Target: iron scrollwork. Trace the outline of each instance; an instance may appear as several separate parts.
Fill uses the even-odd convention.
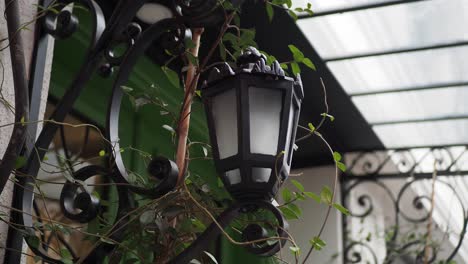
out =
[[[463,178],[466,173],[467,146],[448,146],[413,149],[399,149],[360,153],[352,153],[347,156],[349,166],[349,170],[342,178],[342,201],[350,211],[350,215],[344,218],[343,222],[344,234],[344,251],[343,255],[345,263],[361,263],[365,261],[372,263],[394,263],[402,260],[409,263],[449,263],[455,259],[464,241],[468,220],[464,199],[454,183],[453,177]],[[441,212],[445,214],[455,215],[457,219],[447,220],[444,232],[441,222],[436,223],[430,207],[436,206],[440,199],[451,197],[449,212]],[[374,233],[365,233],[362,228],[369,225],[381,226],[379,231]],[[434,190],[443,190],[443,195],[433,196]],[[431,232],[440,232],[437,237],[431,240]],[[426,186],[433,184],[434,187],[423,189],[419,186]],[[452,245],[447,249],[447,243]],[[450,237],[451,243],[446,242]],[[456,231],[449,231],[452,227]],[[378,239],[382,241],[373,243]]]
[[[60,205],[64,215],[71,220],[82,223],[88,223],[98,216],[101,205],[101,199],[78,184],[92,177],[100,175],[115,183],[119,196],[117,217],[119,221],[113,227],[111,239],[119,242],[124,238],[120,227],[129,221],[128,214],[134,203],[132,194],[138,194],[150,198],[159,198],[173,191],[176,186],[178,171],[175,163],[163,157],[155,157],[148,166],[149,173],[161,181],[156,187],[148,188],[132,185],[120,152],[119,137],[119,117],[123,94],[121,86],[125,84],[138,59],[143,56],[150,45],[155,43],[174,52],[184,52],[184,39],[187,28],[219,22],[224,16],[224,11],[220,9],[216,0],[203,1],[168,1],[175,16],[148,26],[144,29],[135,21],[136,12],[148,1],[144,0],[120,0],[106,23],[103,11],[95,0],[59,1],[46,0],[41,4],[46,11],[53,3],[55,11],[49,11],[39,22],[39,31],[41,38],[51,36],[58,40],[70,37],[79,28],[79,20],[73,13],[73,4],[79,4],[89,9],[92,19],[92,34],[86,57],[80,69],[50,118],[53,122],[46,122],[36,141],[27,143],[24,155],[28,157],[26,165],[18,170],[18,179],[18,183],[15,188],[12,217],[13,223],[21,228],[10,229],[8,237],[10,247],[19,250],[7,252],[6,263],[20,263],[22,243],[24,236],[31,250],[44,261],[48,263],[63,263],[61,260],[48,254],[46,246],[34,244],[28,237],[35,237],[34,212],[38,210],[34,200],[34,184],[43,159],[57,131],[92,75],[95,71],[105,77],[110,77],[113,71],[117,69],[107,114],[107,118],[105,139],[108,143],[109,160],[106,167],[91,165],[73,172],[73,180],[67,180],[61,192]],[[234,204],[218,216],[217,223],[211,224],[190,246],[174,259],[171,263],[187,263],[210,244],[208,242],[220,234],[220,227],[225,227],[238,216],[251,210],[265,209],[272,212],[279,225],[277,234],[285,240],[271,244],[259,243],[247,247],[249,251],[258,255],[269,256],[277,252],[288,237],[285,231],[287,224],[280,211],[270,203],[260,201],[249,204]],[[75,260],[84,263],[101,263],[104,257],[114,250],[115,245],[103,241],[84,259],[74,256]],[[243,231],[244,239],[251,240],[265,238],[262,226],[250,225]],[[34,74],[33,79],[33,94],[42,89],[42,74]],[[116,56],[113,51],[120,43],[127,47],[122,56]],[[10,172],[11,168],[2,162],[0,176]],[[36,49],[44,50],[43,44],[38,42]],[[44,61],[36,60],[36,67]],[[31,108],[30,112],[39,111]],[[19,98],[22,93],[16,93]]]

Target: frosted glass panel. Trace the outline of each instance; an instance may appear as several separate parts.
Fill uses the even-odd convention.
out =
[[[241,177],[240,170],[238,169],[234,169],[236,170],[232,170],[225,172],[226,179],[227,178],[230,185],[234,185],[240,183],[241,181]]]
[[[272,169],[270,168],[254,168],[256,167],[252,168],[252,178],[254,182],[268,182],[270,178]]]
[[[386,147],[401,147],[435,145],[464,144],[468,144],[468,120],[451,120],[449,121],[444,121],[420,123],[403,124],[393,125],[373,126],[374,130]]]
[[[468,46],[440,49],[390,55],[364,58],[342,61],[330,62],[327,64],[330,68],[347,93],[366,92],[419,86],[431,84],[438,84],[468,81]]]
[[[249,87],[249,100],[250,122],[250,147],[251,153],[271,155],[276,155],[278,150],[278,142],[281,116],[282,100],[282,93],[280,90],[264,89],[266,88]]]
[[[433,0],[389,6],[382,8],[376,8],[359,11],[298,20],[298,25],[312,44],[323,58],[339,57],[365,53],[417,47],[468,40],[468,32],[466,28],[468,21],[468,0]],[[336,0],[318,1],[317,6],[320,2],[324,4],[342,2]],[[354,2],[343,0],[343,2]]]
[[[360,96],[351,98],[355,104],[369,123],[383,122],[395,120],[403,120],[424,119],[429,118],[468,115],[468,105],[466,101],[468,98],[468,86],[462,86],[458,87],[416,91],[394,93]]]
[[[238,141],[237,118],[237,97],[235,89],[230,89],[218,95],[213,98],[212,113],[214,120],[216,134],[220,158],[221,159],[236,155],[238,152]]]

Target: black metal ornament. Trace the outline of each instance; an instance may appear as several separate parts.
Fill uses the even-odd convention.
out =
[[[281,184],[285,181],[289,174],[299,114],[302,100],[304,96],[300,75],[294,79],[287,76],[277,61],[267,66],[267,57],[251,46],[237,59],[237,67],[232,67],[226,63],[213,68],[201,91],[206,110],[215,164],[218,172],[226,187],[233,197],[239,201],[270,200],[274,197]],[[268,112],[272,109],[280,110],[271,119],[278,123],[272,125],[276,130],[273,142],[265,142],[264,146],[255,146],[254,141],[259,141],[261,137],[271,132],[268,124],[264,127],[256,125],[255,122],[259,122],[255,112],[261,112],[260,117],[271,118]],[[237,143],[238,148],[225,155],[224,150],[230,139]],[[263,95],[278,99],[276,104],[261,96],[255,95],[260,88]],[[224,122],[227,117],[222,115],[227,112],[232,123]],[[225,126],[230,126],[228,132],[218,124],[223,122]],[[271,148],[273,146],[273,150],[265,151],[261,148]],[[225,100],[226,95],[232,97]]]
[[[120,151],[119,138],[119,125],[120,109],[123,96],[122,86],[128,79],[138,59],[145,55],[145,51],[156,44],[162,47],[181,47],[188,27],[211,25],[223,18],[217,1],[175,1],[165,1],[170,7],[179,6],[173,18],[164,19],[152,25],[141,25],[137,23],[136,13],[148,0],[120,0],[110,18],[107,22],[97,1],[91,0],[71,1],[61,1],[54,8],[59,12],[48,12],[38,23],[43,25],[38,31],[31,85],[32,96],[30,110],[31,122],[39,121],[39,105],[35,103],[41,94],[47,50],[47,38],[51,36],[60,39],[68,37],[74,33],[79,25],[79,21],[72,12],[72,3],[78,3],[89,9],[93,26],[90,44],[81,67],[60,101],[50,119],[56,122],[46,122],[36,141],[27,139],[23,156],[27,157],[27,164],[18,171],[18,184],[15,188],[12,215],[13,224],[22,228],[10,228],[8,236],[8,249],[4,263],[13,264],[20,263],[24,239],[28,244],[30,249],[46,263],[64,263],[61,259],[48,254],[48,249],[41,244],[34,243],[35,229],[33,213],[34,201],[34,187],[40,165],[55,134],[84,88],[92,76],[96,72],[108,77],[115,71],[112,94],[109,99],[106,125],[104,133],[106,141],[112,144],[107,151],[109,160],[106,167],[92,165],[76,171],[73,175],[74,181],[67,181],[62,190],[60,200],[62,211],[67,218],[80,223],[88,223],[97,217],[102,211],[99,199],[79,184],[87,179],[99,175],[116,184],[118,196],[118,207],[115,226],[110,231],[112,241],[121,242],[124,238],[124,226],[130,222],[128,212],[134,209],[134,193],[149,198],[157,198],[167,194],[175,189],[178,172],[175,164],[166,158],[156,157],[148,166],[149,173],[159,181],[159,185],[149,188],[133,185],[130,180]],[[240,62],[245,61],[239,69],[243,72],[235,72],[228,67],[220,68],[219,74],[244,76],[248,72],[256,80],[262,80],[267,84],[274,79],[284,86],[286,98],[299,107],[302,96],[302,87],[299,80],[295,81],[285,76],[277,62],[272,67],[266,66],[264,57],[260,56],[260,60],[250,63],[250,57],[256,58],[255,49],[251,56],[244,55]],[[287,235],[285,231],[287,224],[279,210],[269,202],[255,199],[234,204],[218,216],[217,221],[224,227],[241,214],[247,213],[246,208],[271,210],[279,225],[277,232],[283,240],[272,244],[249,246],[249,251],[262,256],[269,256],[277,252],[286,241]],[[213,223],[186,249],[173,259],[170,263],[187,263],[210,246],[210,242],[221,234],[218,225]],[[105,258],[117,249],[116,243],[101,241],[85,259],[73,258],[82,263],[102,263]],[[256,157],[260,161],[265,160],[271,168],[276,162],[282,180],[286,179],[290,164],[284,158]],[[113,53],[114,47],[122,44],[127,46],[123,54],[117,56]],[[0,175],[10,175],[11,165],[0,167]],[[250,226],[245,232],[247,238],[257,237],[253,231],[256,227]],[[45,0],[41,4],[46,8],[57,1]],[[35,130],[30,135],[32,139],[36,139]],[[23,94],[17,93],[17,100]],[[284,140],[278,143],[284,147]],[[269,191],[267,197],[275,192]]]

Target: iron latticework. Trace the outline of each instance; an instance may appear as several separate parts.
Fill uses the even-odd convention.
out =
[[[119,0],[107,22],[100,6],[95,0],[71,1],[59,1],[45,0],[41,5],[41,10],[49,10],[38,20],[37,37],[33,67],[34,73],[30,84],[31,96],[30,100],[25,99],[21,91],[28,88],[15,82],[15,87],[18,87],[17,98],[21,104],[17,104],[17,108],[28,108],[28,102],[32,102],[29,111],[29,122],[34,123],[39,120],[39,108],[37,96],[42,89],[42,82],[47,46],[47,38],[51,36],[58,40],[70,37],[79,28],[79,21],[72,11],[75,3],[88,9],[92,19],[92,34],[88,50],[80,69],[63,96],[58,102],[49,122],[44,122],[44,126],[36,141],[27,140],[22,156],[27,157],[27,163],[17,170],[17,183],[15,187],[12,215],[12,225],[19,228],[10,228],[8,236],[8,249],[5,263],[20,263],[23,238],[35,235],[35,219],[34,212],[38,213],[37,205],[34,201],[34,186],[43,159],[56,133],[60,128],[66,117],[73,109],[74,104],[93,74],[97,73],[104,77],[113,77],[112,95],[109,99],[104,137],[108,145],[108,166],[90,165],[73,172],[73,182],[68,180],[61,191],[60,205],[65,217],[80,223],[88,223],[98,216],[102,206],[99,197],[83,188],[79,183],[98,175],[105,178],[116,186],[118,195],[118,207],[116,221],[110,231],[111,235],[108,241],[100,241],[84,259],[73,255],[75,261],[82,263],[103,263],[103,259],[117,249],[116,244],[109,241],[123,241],[123,226],[130,220],[128,212],[134,208],[134,194],[153,199],[166,195],[175,189],[178,175],[177,166],[170,160],[160,157],[153,158],[148,167],[150,174],[160,180],[157,186],[149,188],[134,185],[129,178],[128,171],[124,164],[119,141],[119,116],[124,92],[122,87],[128,80],[132,70],[151,45],[156,43],[161,49],[162,55],[156,57],[164,59],[164,50],[169,50],[174,56],[185,52],[184,40],[187,29],[217,24],[225,18],[225,12],[216,0],[204,1],[160,1],[173,12],[174,17],[161,20],[151,25],[141,26],[136,18],[137,11],[148,1],[144,0]],[[218,216],[217,221],[207,228],[194,242],[171,261],[171,263],[187,263],[208,247],[221,233],[220,227],[225,228],[239,215],[259,209],[271,211],[278,222],[283,238],[287,237],[285,231],[287,224],[279,210],[269,202],[261,201],[235,203]],[[253,253],[263,256],[270,256],[276,253],[284,243],[278,242],[266,245],[257,243],[246,246]],[[37,245],[30,239],[25,239],[32,251],[46,263],[63,263],[60,259],[50,255],[42,244]],[[14,161],[20,153],[16,147],[8,150],[0,165],[0,175],[9,175],[13,168]],[[11,142],[23,142],[28,134],[30,138],[36,138],[35,133],[24,133],[24,125],[18,124],[19,132],[12,135]],[[258,226],[248,226],[244,231],[244,237],[251,239],[258,239]],[[116,55],[114,49],[119,46],[127,47],[122,55]],[[1,184],[0,191],[4,190]]]
[[[350,215],[343,218],[344,238],[344,250],[343,255],[345,263],[402,263],[446,263],[455,260],[458,254],[462,252],[468,219],[466,208],[466,198],[463,191],[464,177],[467,173],[467,146],[426,147],[350,153],[345,156],[349,171],[342,176],[342,202],[350,211]]]

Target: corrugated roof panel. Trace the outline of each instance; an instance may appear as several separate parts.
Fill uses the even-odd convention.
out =
[[[399,49],[412,48],[439,44],[443,44],[468,40],[468,32],[466,28],[468,21],[468,1],[462,0],[434,0],[410,3],[337,14],[299,20],[298,25],[315,48],[324,59],[361,54]],[[343,1],[317,1],[317,10],[320,3],[335,3]],[[356,1],[348,1],[351,3]]]
[[[462,116],[463,115],[468,116],[468,105],[466,102],[468,98],[468,86],[455,87],[403,92],[379,94],[353,97],[353,101],[369,123],[377,123],[404,120],[419,120],[438,117],[438,118]]]

